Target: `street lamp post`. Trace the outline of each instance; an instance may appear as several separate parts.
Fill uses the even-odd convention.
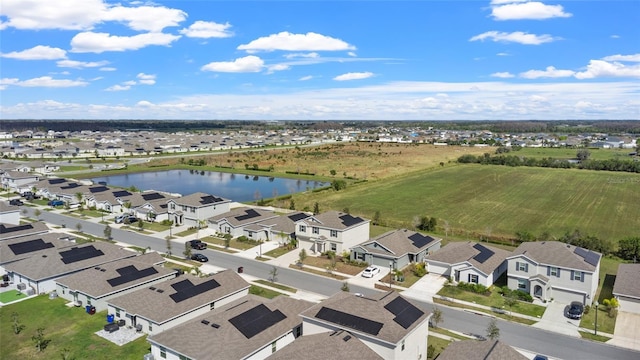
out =
[[[389,278],[389,286],[391,290],[392,287],[392,274],[393,262],[390,262],[389,265],[390,269]]]
[[[599,304],[597,300],[594,302],[595,310],[596,308],[595,319],[595,335],[597,335],[598,317],[598,308]]]

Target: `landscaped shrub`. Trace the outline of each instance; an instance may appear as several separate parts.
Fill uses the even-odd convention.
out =
[[[486,286],[479,284],[471,283],[459,282],[457,286],[459,288],[463,289],[463,290],[480,294],[488,295],[489,292]]]
[[[422,277],[427,274],[426,268],[424,263],[420,262],[421,263],[412,263],[411,266],[411,270],[415,276],[416,275],[418,277]]]
[[[504,286],[500,288],[500,292],[503,296],[507,296],[512,295],[517,299],[521,301],[532,302],[533,302],[533,300],[532,296],[528,293],[521,290],[514,290],[510,289],[506,286]]]

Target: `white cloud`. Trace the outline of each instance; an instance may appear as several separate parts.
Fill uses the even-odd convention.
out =
[[[272,51],[276,50],[291,51],[328,51],[355,50],[355,47],[339,39],[311,32],[304,34],[294,34],[287,32],[279,32],[281,33],[269,35],[268,37],[261,37],[246,44],[239,45],[236,49],[246,51],[249,53],[253,53],[261,51]]]
[[[501,52],[496,54],[498,56],[511,56],[511,54],[506,52]]]
[[[615,34],[614,34],[610,36],[610,38],[617,39],[621,38],[620,37],[619,35]]]
[[[348,56],[353,57],[357,57],[357,54],[355,52],[349,51],[347,54]]]
[[[549,66],[544,70],[531,70],[518,74],[522,78],[530,79],[545,78],[556,78],[569,77],[574,76],[575,72],[571,70],[563,70],[557,69],[553,66]]]
[[[290,66],[286,64],[274,64],[276,65],[271,65],[267,67],[268,71],[269,74],[277,71],[281,71],[290,69]]]
[[[318,58],[321,56],[316,52],[311,52],[309,53],[293,53],[285,54],[284,57],[288,59],[301,58]]]
[[[9,85],[24,87],[44,87],[59,88],[74,87],[85,86],[89,84],[88,82],[80,80],[54,79],[49,76],[41,76],[43,77],[34,78],[27,80],[22,81],[18,79],[13,78],[5,79],[0,80],[0,85],[4,86]]]
[[[200,21],[196,21],[191,25],[187,28],[184,28],[179,31],[179,33],[188,37],[195,38],[225,38],[233,36],[233,32],[229,31],[231,27],[230,23],[220,24],[214,22]]]
[[[56,63],[58,67],[73,68],[79,69],[86,68],[102,67],[103,66],[109,64],[109,62],[107,61],[90,62],[86,62],[70,60],[61,60]]]
[[[134,80],[128,80],[130,81],[126,81],[121,84],[128,87],[136,85],[138,83]]]
[[[493,5],[501,5],[513,3],[520,3],[530,1],[528,0],[491,0],[490,4]]]
[[[235,59],[234,61],[226,62],[212,62],[201,67],[201,71],[223,72],[236,73],[257,72],[261,71],[264,67],[264,61],[256,56],[251,55],[241,58]]]
[[[618,62],[609,62],[601,60],[591,60],[585,71],[575,73],[575,77],[578,79],[588,79],[606,77],[627,77],[640,78],[640,65],[627,66]]]
[[[565,12],[563,6],[559,5],[547,5],[541,2],[534,1],[532,2],[526,2],[510,3],[493,7],[492,8],[492,15],[495,20],[520,20],[527,19],[540,20],[559,17],[564,18],[571,17],[573,14]]]
[[[103,67],[98,70],[100,71],[115,71],[118,69],[114,67]]]
[[[497,72],[490,75],[491,77],[504,78],[512,78],[516,76],[514,75],[509,72]]]
[[[548,34],[539,35],[526,33],[518,31],[510,33],[494,31],[487,31],[487,32],[474,36],[468,40],[471,41],[483,41],[488,39],[497,42],[513,42],[528,45],[539,45],[545,43],[551,42],[557,39]]]
[[[4,16],[9,20],[3,23],[4,28],[11,27],[24,30],[29,29],[33,30],[48,29],[79,30],[84,30],[91,29],[95,23],[100,22],[107,8],[102,0],[69,0],[59,1],[37,0],[3,0],[0,15]]]
[[[96,53],[101,53],[107,51],[120,51],[135,50],[153,45],[168,46],[173,42],[180,38],[180,36],[162,33],[147,33],[130,36],[114,36],[107,33],[84,32],[76,35],[71,39],[72,52],[81,53],[89,52]]]
[[[140,84],[149,85],[154,85],[156,82],[156,75],[154,74],[148,74],[140,73],[137,75],[138,81]]]
[[[105,89],[105,91],[125,91],[130,90],[131,86],[129,85],[114,85],[110,87]]]
[[[59,48],[55,48],[48,46],[39,45],[32,48],[21,51],[0,54],[1,57],[7,58],[11,58],[21,60],[47,60],[66,59],[66,51]]]
[[[640,52],[639,54],[625,55],[620,55],[620,54],[603,57],[602,60],[608,61],[612,61],[633,62],[640,62]]]
[[[100,20],[105,21],[113,21],[126,23],[128,27],[134,30],[139,31],[159,32],[168,27],[177,26],[186,19],[187,15],[184,11],[177,9],[172,9],[161,6],[150,6],[126,7],[119,5],[107,9]]]
[[[374,74],[370,72],[350,72],[352,73],[347,73],[334,77],[333,80],[339,81],[343,81],[356,80],[365,79],[373,76]]]
[[[307,81],[313,79],[313,76],[309,75],[305,76],[304,76],[299,79],[301,81]]]

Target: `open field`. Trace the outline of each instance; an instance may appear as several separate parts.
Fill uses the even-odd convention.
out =
[[[370,183],[355,184],[342,191],[327,190],[322,192],[298,194],[293,197],[298,208],[310,207],[317,201],[321,209],[340,209],[349,208],[350,212],[371,219],[376,211],[380,212],[382,225],[412,228],[412,220],[418,216],[432,216],[438,218],[439,232],[444,233],[444,227],[447,222],[450,229],[461,235],[472,237],[480,235],[514,237],[515,232],[525,230],[537,235],[547,232],[556,237],[577,229],[605,240],[616,240],[635,234],[640,226],[640,179],[637,174],[579,170],[475,165],[448,165],[429,171],[418,171],[403,176]]]
[[[576,155],[578,151],[584,149],[558,148],[522,148],[522,149],[508,153],[511,155],[521,156],[539,159],[541,158],[570,159],[576,159]],[[590,159],[599,160],[617,159],[632,160],[632,158],[628,154],[635,151],[635,149],[605,149],[589,148],[588,150],[590,154]]]

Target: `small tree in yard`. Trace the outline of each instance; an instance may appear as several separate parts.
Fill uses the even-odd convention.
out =
[[[278,274],[278,270],[277,267],[273,266],[269,273],[270,276],[269,279],[272,282],[277,282],[278,278],[277,279]]]
[[[191,258],[192,250],[191,246],[190,246],[189,242],[186,242],[185,245],[185,251],[184,249],[183,253],[187,259]]]
[[[167,255],[170,256],[171,256],[171,252],[172,246],[171,241],[168,237],[166,240]]]
[[[144,223],[142,219],[139,219],[137,223],[138,227],[139,230],[142,231],[144,227]]]
[[[510,314],[511,316],[512,312],[512,307],[516,305],[517,304],[517,300],[515,295],[511,290],[509,293],[504,296],[504,304],[509,308]]]
[[[77,223],[76,225],[76,229],[80,232],[82,228],[82,224],[81,223]]]
[[[38,328],[36,334],[37,335],[32,336],[32,340],[34,343],[38,352],[42,351],[46,348],[50,341],[50,339],[46,339],[44,335],[44,328]]]
[[[349,285],[347,281],[345,281],[342,285],[341,290],[345,292],[349,292],[350,290]]]
[[[437,307],[434,306],[432,313],[431,321],[434,328],[438,328],[438,324],[442,322],[444,322],[442,311]]]
[[[307,257],[307,254],[305,249],[301,249],[298,256],[299,258],[299,262],[300,266],[302,266],[304,262]]]
[[[111,227],[107,224],[104,229],[103,231],[104,237],[108,240],[110,240],[112,236],[112,231]]]
[[[500,330],[497,325],[497,321],[495,319],[491,319],[486,330],[487,332],[487,337],[492,340],[497,340],[500,336]]]
[[[39,209],[35,209],[34,214],[37,217],[35,218],[39,220],[39,218],[42,213]]]
[[[15,312],[11,315],[13,323],[12,327],[13,327],[14,334],[19,334],[25,327],[25,325],[21,324],[19,320],[19,315]]]
[[[229,248],[231,242],[232,236],[231,234],[225,234],[224,236],[224,240],[225,248]]]
[[[319,203],[315,201],[313,211],[314,215],[316,215],[320,213]]]

